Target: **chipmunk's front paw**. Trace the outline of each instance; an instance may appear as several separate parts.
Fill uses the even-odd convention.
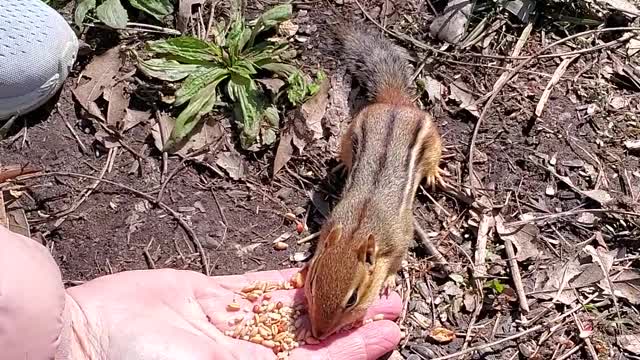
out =
[[[396,283],[395,274],[391,274],[393,275],[388,276],[386,280],[384,281],[380,294],[382,297],[383,295],[388,297],[390,295],[391,291],[395,289],[396,285]]]
[[[447,188],[448,186],[447,182],[445,181],[444,176],[450,176],[450,174],[445,170],[438,167],[434,170],[429,172],[425,175],[427,188],[435,189],[436,185],[440,185],[443,188]]]

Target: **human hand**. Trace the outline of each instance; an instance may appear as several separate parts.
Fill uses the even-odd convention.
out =
[[[159,270],[131,271],[98,278],[82,285],[68,289],[75,336],[72,346],[74,358],[155,360],[174,359],[194,360],[229,359],[276,359],[272,350],[264,346],[227,336],[223,333],[230,328],[228,321],[238,314],[226,310],[227,305],[234,301],[249,307],[250,302],[241,299],[234,293],[257,280],[275,282],[288,280],[298,270],[270,271],[231,276],[209,277],[196,272],[163,269]],[[351,359],[373,360],[393,349],[400,339],[400,330],[394,322],[387,320],[379,320],[347,332],[335,334],[317,345],[306,345],[292,350],[290,359]],[[396,319],[401,309],[401,301],[398,294],[393,293],[388,297],[383,297],[369,310],[368,317],[378,314],[384,314],[386,319]],[[303,301],[304,297],[302,289],[276,291],[272,293],[272,301],[282,301],[286,306]]]

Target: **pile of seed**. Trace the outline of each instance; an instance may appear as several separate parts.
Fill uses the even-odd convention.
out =
[[[303,287],[304,283],[301,273],[297,273],[289,281],[279,282],[256,282],[242,289],[238,294],[242,298],[254,303],[252,309],[244,309],[245,313],[250,313],[252,316],[239,315],[228,321],[231,328],[224,333],[228,336],[256,343],[272,349],[279,359],[287,359],[290,351],[299,346],[306,344],[319,344],[318,340],[312,337],[310,331],[303,327],[303,320],[301,316],[306,312],[304,304],[294,304],[293,307],[286,306],[281,302],[272,302],[270,293],[279,290],[298,289]],[[227,306],[227,311],[236,312],[242,310],[240,304],[233,302]]]
[[[272,302],[271,292],[279,290],[299,289],[304,286],[304,280],[302,275],[299,271],[290,280],[281,282],[256,282],[242,289],[237,295],[255,304],[249,309],[242,309],[241,305],[235,302],[227,305],[227,310],[234,313],[245,312],[229,319],[230,329],[225,332],[227,336],[248,341],[271,348],[280,360],[288,359],[290,351],[299,346],[307,344],[319,344],[319,340],[313,337],[310,331],[304,327],[304,321],[301,316],[306,313],[305,303],[295,304],[291,307],[285,305],[281,302]],[[372,318],[352,324],[352,328],[371,322],[384,319],[384,314],[378,314]]]

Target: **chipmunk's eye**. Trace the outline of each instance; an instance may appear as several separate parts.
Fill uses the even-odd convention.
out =
[[[348,300],[346,304],[346,308],[350,308],[352,307],[356,304],[358,293],[357,295],[357,290],[354,290]]]

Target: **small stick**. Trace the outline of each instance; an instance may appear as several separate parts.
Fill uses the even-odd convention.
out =
[[[184,164],[186,161],[186,159],[183,159],[180,163],[180,164],[176,166],[168,176],[164,176],[166,175],[166,168],[164,168],[165,165],[166,167],[166,162],[164,160],[167,153],[163,152],[163,171],[162,178],[163,176],[164,180],[162,183],[161,187],[156,198],[156,201],[159,202],[161,201],[166,187],[170,181],[178,172],[184,168]]]
[[[552,78],[550,79],[545,88],[536,107],[535,112],[536,117],[540,117],[549,98],[551,94],[553,88],[560,80],[570,65],[579,55],[575,55],[568,58],[565,58],[555,71]]]
[[[442,265],[444,269],[448,272],[449,265],[447,261],[443,255],[438,251],[434,244],[430,241],[428,234],[415,219],[413,220],[415,232],[417,234],[423,245],[436,260],[436,262]]]
[[[304,238],[297,241],[297,244],[303,244],[308,242],[320,236],[320,232],[316,232],[316,233],[310,235]]]
[[[152,269],[156,269],[155,263],[151,256],[149,252],[149,248],[153,242],[154,240],[153,236],[150,241],[147,245],[144,250],[144,255],[147,262],[149,268]]]
[[[113,158],[114,152],[116,148],[112,148],[109,152],[104,166],[98,178],[99,180],[94,181],[94,183],[90,185],[84,190],[84,194],[73,204],[67,209],[54,215],[59,218],[54,224],[54,228],[60,227],[63,222],[67,220],[67,216],[79,208],[81,204],[85,202],[91,194],[98,186],[105,175],[111,162]]]
[[[530,223],[534,223],[542,221],[568,216],[577,215],[583,213],[607,213],[640,217],[640,213],[625,211],[609,209],[578,209],[576,210],[570,210],[558,213],[544,215],[537,217],[525,220],[516,221],[504,224],[507,226],[519,226]]]
[[[61,112],[58,105],[56,105],[55,109],[62,119],[65,125],[69,130],[74,138],[78,144],[80,148],[80,151],[85,155],[89,153],[85,146],[81,140],[76,132],[68,121],[66,115]]]
[[[224,212],[223,209],[220,204],[215,193],[212,188],[212,194],[220,215],[226,229],[228,227],[228,223]]]
[[[468,354],[476,351],[495,346],[496,345],[519,338],[528,334],[542,329],[545,325],[538,325],[529,329],[502,339],[493,342],[480,345],[476,346],[451,354],[433,359],[431,360],[444,360],[454,358]]]
[[[569,351],[562,356],[557,359],[558,360],[562,360],[567,359],[580,350],[583,346],[583,344],[580,344]]]
[[[480,222],[478,226],[478,233],[477,237],[476,250],[474,254],[474,272],[473,276],[477,279],[484,278],[487,276],[487,272],[485,263],[486,257],[486,249],[488,241],[488,234],[495,226],[495,222],[494,217],[487,213],[481,215]]]
[[[530,310],[528,304],[517,261],[511,237],[511,235],[508,235],[508,231],[504,226],[504,220],[501,214],[495,217],[496,224],[496,228],[504,241],[506,253],[508,258],[507,260],[509,263],[513,282],[519,300],[519,304],[522,311],[526,315]]]

